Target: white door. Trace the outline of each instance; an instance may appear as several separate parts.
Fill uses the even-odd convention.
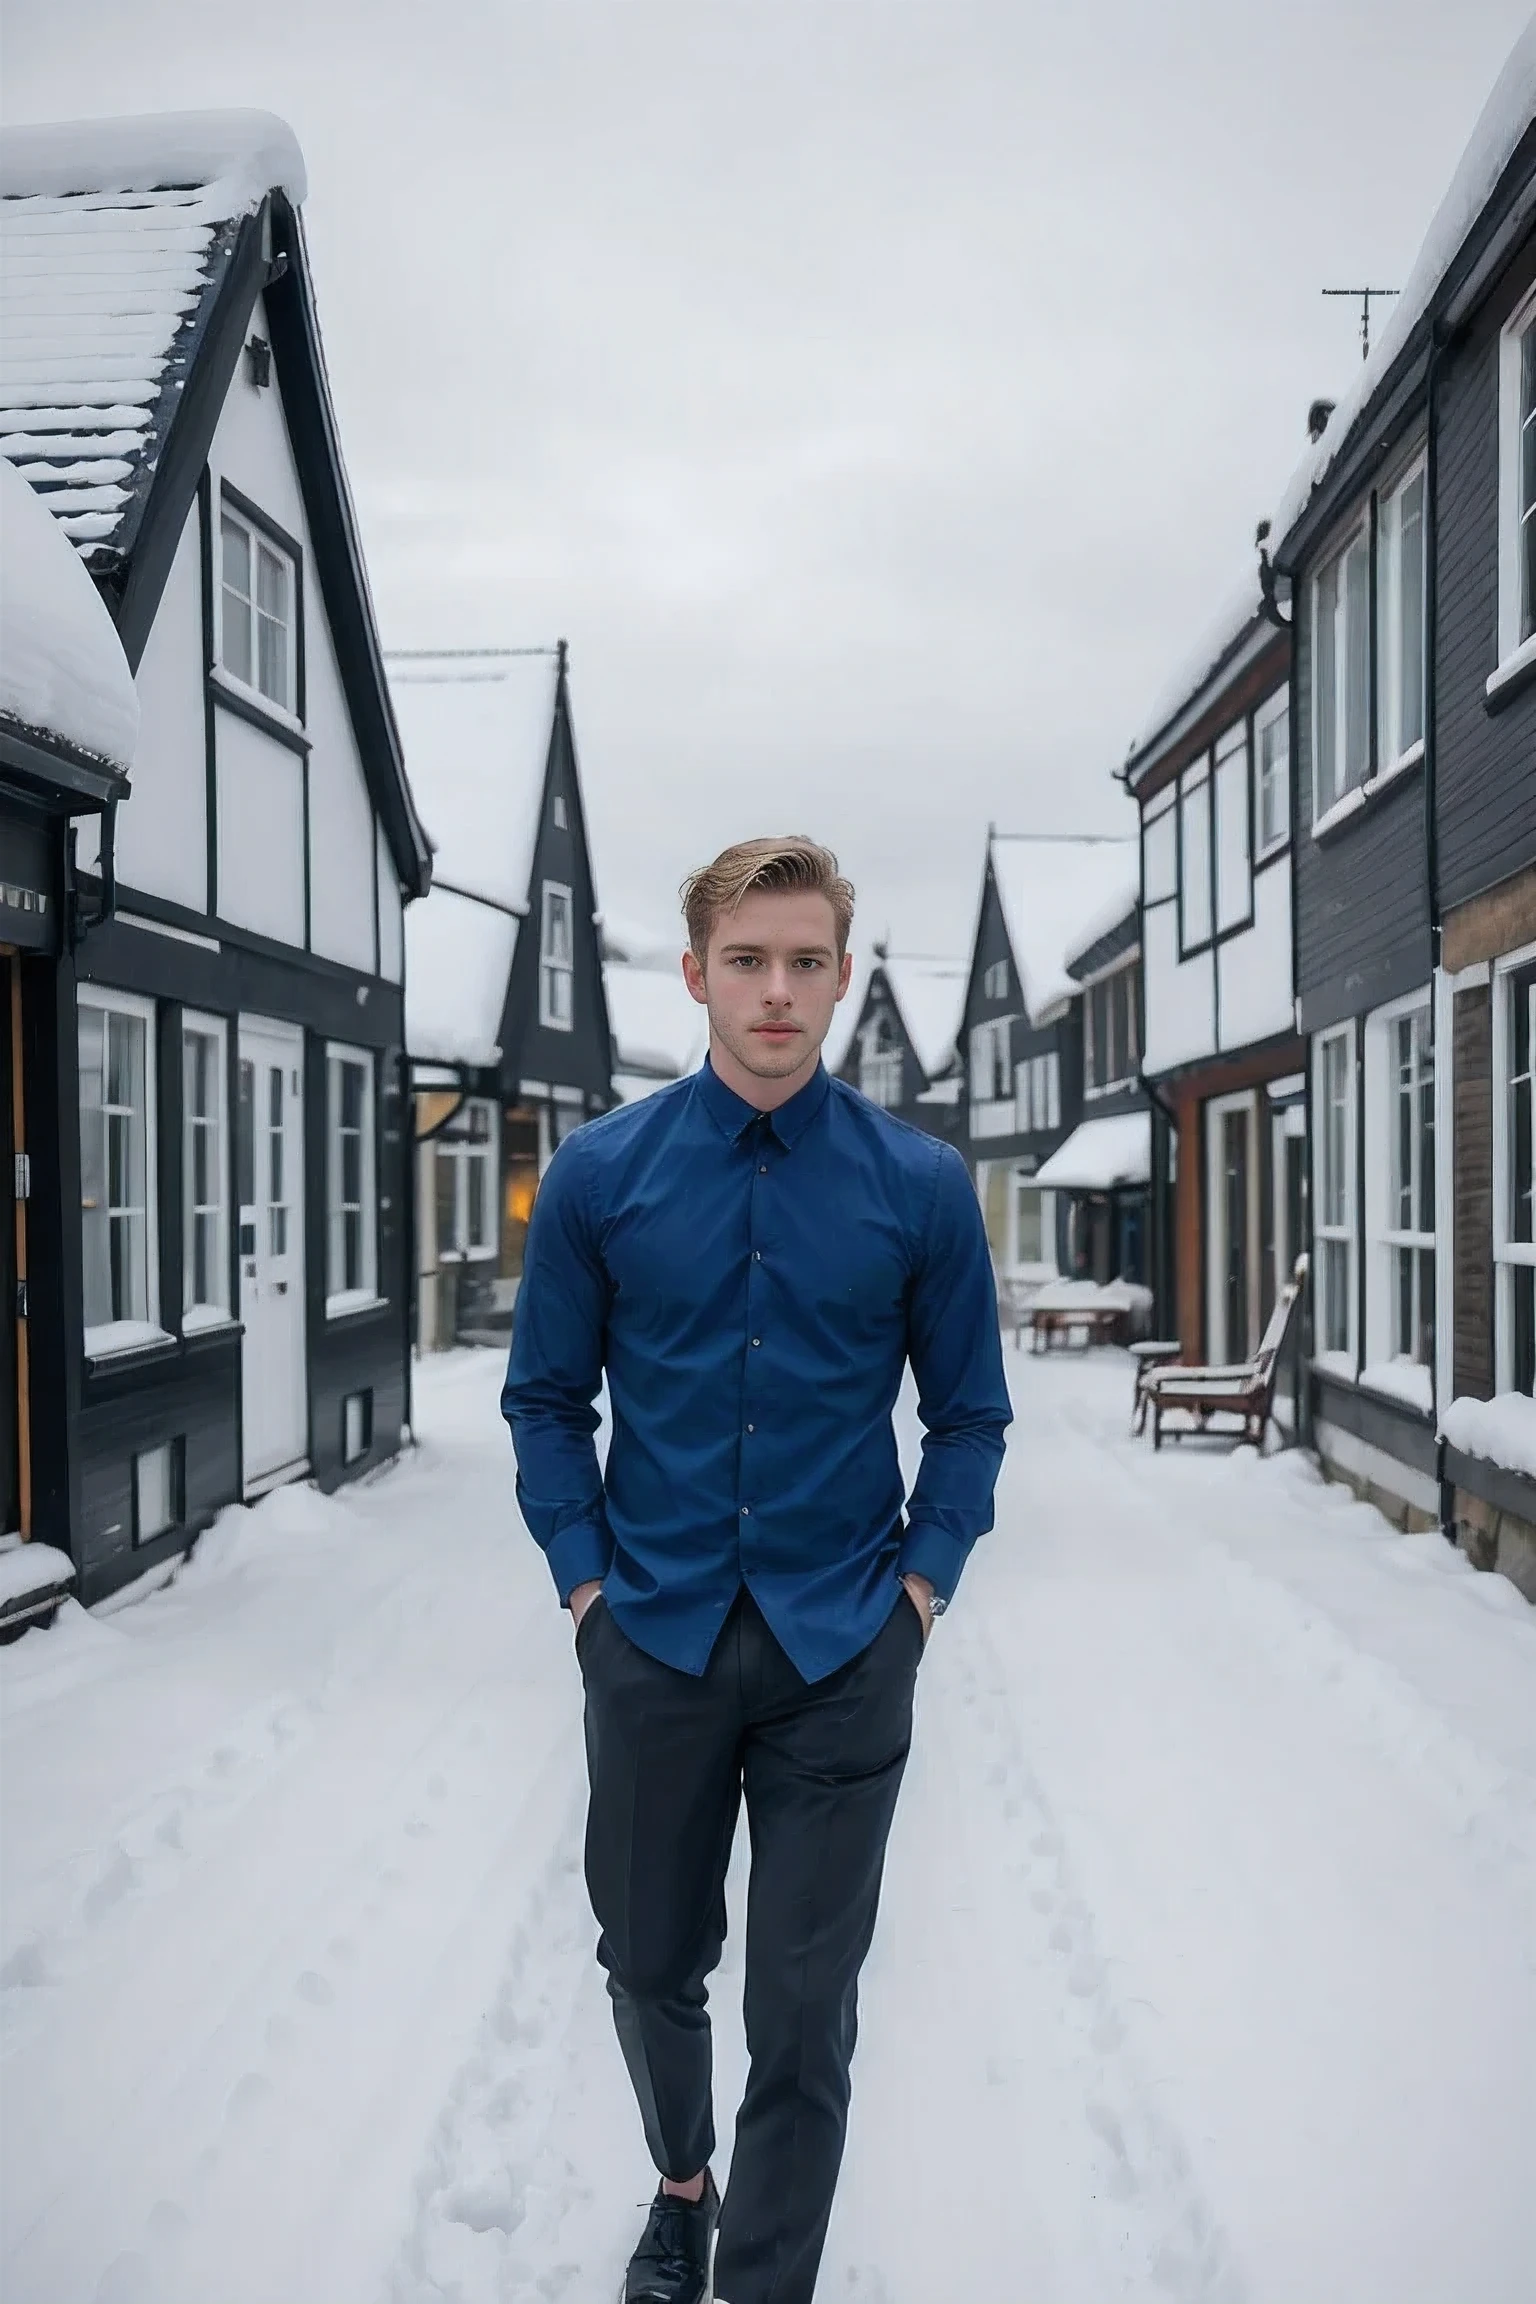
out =
[[[302,1080],[304,1039],[300,1030],[259,1018],[240,1019],[236,1144],[239,1209],[240,1316],[243,1323],[243,1473],[246,1493],[304,1466],[308,1452],[305,1328]]]

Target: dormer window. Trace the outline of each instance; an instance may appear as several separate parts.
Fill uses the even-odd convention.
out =
[[[253,524],[225,505],[221,510],[221,564],[219,662],[225,674],[286,714],[295,712],[294,569],[291,556]]]

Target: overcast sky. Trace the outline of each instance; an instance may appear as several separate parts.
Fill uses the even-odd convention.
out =
[[[519,644],[566,636],[601,900],[612,912],[666,923],[680,873],[734,836],[803,828],[832,841],[861,890],[860,927],[928,952],[967,941],[988,819],[1007,829],[1107,829],[1124,809],[1112,777],[1150,699],[1249,561],[1252,535],[1299,455],[1310,398],[1340,389],[1358,356],[1358,315],[1322,287],[1402,281],[1488,89],[1529,12],[1520,0],[1102,0],[307,0],[288,9],[218,9],[196,0],[3,0],[3,109],[14,120],[190,106],[264,105],[294,124],[309,164],[308,225],[330,368],[386,644]]]

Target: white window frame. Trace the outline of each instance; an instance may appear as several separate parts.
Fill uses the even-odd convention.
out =
[[[297,694],[299,575],[295,555],[260,524],[235,507],[221,493],[216,547],[217,563],[214,587],[215,658],[220,678],[267,710],[298,725]],[[264,552],[284,570],[288,609],[282,627],[285,637],[283,694],[275,696],[260,684],[260,624],[264,615],[271,624],[279,621],[258,605],[260,554]],[[244,675],[229,662],[225,612],[225,590],[246,601],[250,612],[251,675]],[[253,590],[249,596],[226,584],[224,557],[224,528],[233,527],[245,536],[250,556]]]
[[[1254,862],[1256,867],[1288,844],[1290,832],[1289,690],[1282,687],[1259,708],[1254,719]],[[1279,829],[1265,836],[1266,798],[1271,789],[1279,794],[1277,814]],[[1266,765],[1266,739],[1277,726],[1285,729],[1285,741]]]
[[[1009,962],[1004,958],[990,964],[984,972],[983,984],[984,996],[989,999],[1006,999],[1009,995]]]
[[[1310,604],[1313,824],[1315,830],[1353,798],[1371,778],[1370,735],[1370,683],[1373,642],[1370,627],[1369,586],[1371,531],[1367,506],[1318,571],[1309,586]],[[1366,655],[1364,744],[1358,774],[1350,774],[1348,760],[1348,657],[1352,626],[1347,617],[1348,589],[1344,581],[1335,582],[1334,709],[1330,744],[1331,780],[1325,790],[1321,685],[1318,677],[1323,585],[1331,574],[1341,579],[1349,556],[1360,545],[1365,550],[1367,578],[1363,628]],[[1345,646],[1337,645],[1341,628]]]
[[[144,1038],[144,1099],[142,1159],[145,1203],[141,1212],[126,1205],[121,1213],[142,1216],[144,1250],[144,1309],[142,1314],[89,1325],[84,1330],[84,1352],[89,1359],[137,1348],[166,1336],[160,1325],[159,1295],[157,1078],[156,1010],[154,1001],[105,986],[80,985],[77,990],[77,1008],[134,1019],[142,1026]],[[102,1151],[102,1172],[110,1192],[108,1151],[104,1136]],[[109,1108],[105,1102],[106,1080],[103,1076],[101,1114],[104,1131]],[[103,1058],[106,1062],[109,1027],[103,1023]],[[109,1268],[112,1211],[108,1201]],[[83,1118],[83,1108],[77,1111],[77,1128]],[[82,1253],[85,1209],[82,1202]]]
[[[1403,1228],[1397,1221],[1398,1102],[1399,1092],[1395,1045],[1400,1023],[1423,1015],[1429,1028],[1429,1080],[1434,1081],[1438,1056],[1433,1037],[1432,988],[1428,985],[1371,1013],[1364,1025],[1366,1293],[1366,1333],[1363,1359],[1370,1368],[1392,1364],[1425,1368],[1433,1375],[1433,1341],[1428,1359],[1420,1359],[1411,1337],[1405,1345],[1396,1338],[1397,1260],[1400,1253],[1436,1257],[1437,1229]],[[1416,1122],[1411,1151],[1414,1208],[1421,1202],[1421,1144]],[[1435,1156],[1437,1165],[1443,1153],[1438,1138],[1438,1111],[1432,1106],[1436,1133]]]
[[[971,1101],[980,1104],[1007,1100],[1010,1094],[1009,1067],[1011,1052],[1011,1018],[986,1019],[972,1025],[969,1040]]]
[[[1522,402],[1524,344],[1527,336],[1536,333],[1536,296],[1534,292],[1511,317],[1502,333],[1500,345],[1498,633],[1498,664],[1487,685],[1491,693],[1536,659],[1536,598],[1527,600],[1522,545],[1526,518],[1536,519],[1536,505],[1523,505]],[[1531,627],[1521,636],[1524,623]]]
[[[1513,1176],[1513,1161],[1509,1109],[1513,1049],[1511,1039],[1511,978],[1536,964],[1536,943],[1499,957],[1494,964],[1492,981],[1493,1001],[1493,1242],[1495,1297],[1495,1392],[1514,1390],[1513,1352],[1514,1276],[1518,1270],[1536,1268],[1536,1243],[1513,1240],[1509,1217]],[[1533,1168],[1536,1164],[1536,1120],[1533,1116]],[[1536,1005],[1535,986],[1527,996]]]
[[[231,1156],[228,1087],[228,1020],[188,1009],[182,1015],[182,1097],[183,1301],[182,1324],[184,1333],[228,1323],[232,1317],[230,1286]],[[193,1035],[213,1041],[215,1049],[215,1108],[210,1120],[202,1123],[193,1115],[187,1092],[187,1042]],[[201,1124],[209,1126],[213,1137],[218,1199],[214,1202],[194,1202],[194,1135]],[[203,1296],[193,1294],[195,1263],[193,1236],[196,1219],[209,1216],[214,1218],[213,1268],[217,1278],[216,1292]]]
[[[1315,1280],[1317,1307],[1317,1364],[1352,1377],[1358,1370],[1358,1187],[1356,1027],[1352,1021],[1317,1036],[1314,1042],[1314,1233],[1318,1246]],[[1343,1159],[1344,1213],[1342,1221],[1328,1219],[1327,1179],[1329,1156],[1328,1112],[1325,1093],[1328,1049],[1340,1044],[1346,1049]],[[1330,1261],[1324,1251],[1325,1243],[1345,1246],[1346,1340],[1342,1347],[1326,1342],[1331,1330]]]
[[[1212,853],[1214,834],[1210,754],[1206,754],[1182,770],[1179,780],[1178,878],[1179,928],[1178,950],[1181,961],[1209,948],[1215,938]],[[1204,853],[1202,869],[1197,875],[1189,872],[1189,828],[1192,807],[1197,810],[1204,827]],[[1197,933],[1190,935],[1190,890],[1199,887],[1203,926],[1197,923]]]
[[[498,1257],[499,1110],[493,1099],[470,1098],[454,1117],[455,1121],[478,1112],[487,1116],[487,1134],[480,1140],[443,1134],[434,1139],[435,1158],[453,1165],[454,1236],[449,1246],[437,1239],[438,1262],[479,1262]],[[490,1236],[480,1241],[469,1240],[470,1177],[472,1166],[478,1163],[485,1171],[484,1205]]]
[[[1370,776],[1380,782],[1423,757],[1426,695],[1426,639],[1428,503],[1426,455],[1420,451],[1379,495],[1376,534],[1377,632],[1375,662],[1378,756]],[[1404,614],[1401,554],[1401,521],[1404,499],[1415,483],[1420,488],[1419,518],[1418,641],[1419,652],[1418,729],[1411,736],[1401,724]]]
[[[549,1029],[568,1032],[574,1030],[574,894],[569,885],[545,880],[541,889],[539,1004],[540,1024]],[[553,925],[563,905],[567,928],[567,951],[564,959],[554,951]]]
[[[377,1291],[378,1216],[375,1131],[375,1062],[373,1051],[328,1041],[326,1051],[326,1315],[332,1318],[379,1302]],[[364,1084],[360,1131],[359,1200],[342,1203],[342,1156],[340,1118],[340,1083],[343,1066],[360,1067]],[[355,1206],[360,1220],[360,1265],[357,1279],[348,1286],[343,1270],[338,1272],[346,1212]]]

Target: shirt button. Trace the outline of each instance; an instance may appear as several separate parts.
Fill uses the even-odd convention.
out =
[[[760,1165],[758,1171],[759,1175],[766,1175],[768,1171],[766,1164]]]
[[[746,1426],[746,1431],[749,1436],[755,1433],[755,1424],[749,1422]]]
[[[753,1250],[753,1262],[759,1262],[762,1260],[761,1251]]]
[[[757,1337],[752,1337],[751,1342],[753,1348],[760,1348],[761,1343],[761,1339]]]
[[[741,1508],[741,1516],[746,1517],[750,1516],[750,1506],[744,1505]]]

